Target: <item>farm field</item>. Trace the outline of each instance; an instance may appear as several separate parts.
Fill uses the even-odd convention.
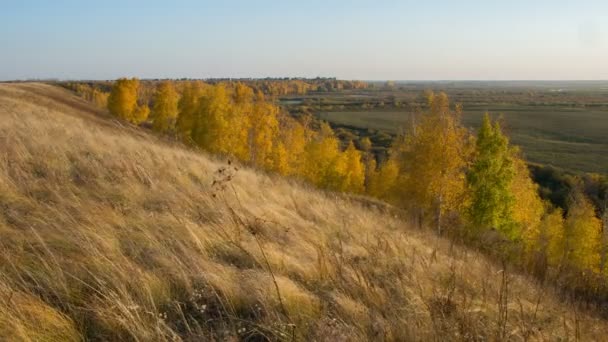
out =
[[[574,171],[608,173],[608,111],[593,111],[568,108],[544,108],[540,110],[536,108],[525,107],[497,108],[486,108],[494,116],[503,115],[505,122],[505,127],[514,144],[521,146],[526,156],[530,162],[552,165]],[[405,128],[412,122],[413,116],[411,112],[381,111],[359,111],[355,112],[323,112],[318,115],[322,119],[340,125],[381,130],[394,134]],[[463,122],[468,126],[475,129],[480,125],[483,114],[486,110],[479,108],[469,110],[465,109],[463,116]]]
[[[394,135],[411,125],[415,113],[424,106],[425,87],[438,91],[446,91],[452,101],[463,105],[463,123],[472,129],[478,129],[484,112],[488,112],[494,117],[504,117],[503,126],[514,144],[519,145],[529,162],[551,165],[570,171],[608,173],[608,95],[602,84],[566,82],[556,91],[560,84],[530,84],[525,88],[511,88],[523,85],[505,83],[471,86],[464,83],[449,87],[432,83],[415,85],[404,85],[392,91],[380,90],[360,92],[349,96],[341,94],[321,98],[318,103],[326,104],[314,109],[318,117],[331,123],[335,126],[353,130],[359,135],[374,130]],[[362,104],[359,109],[355,104]],[[398,102],[399,106],[391,105]]]

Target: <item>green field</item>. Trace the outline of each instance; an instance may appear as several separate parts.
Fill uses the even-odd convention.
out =
[[[592,109],[563,106],[531,106],[509,105],[488,107],[484,106],[464,106],[463,123],[472,128],[478,127],[484,112],[488,111],[494,116],[503,115],[505,130],[510,136],[513,143],[521,146],[527,159],[531,162],[549,164],[569,170],[576,171],[608,173],[608,109],[602,108]],[[412,112],[389,110],[391,111],[372,110],[368,111],[320,112],[319,117],[335,124],[360,128],[367,128],[396,133],[408,126],[412,121]]]

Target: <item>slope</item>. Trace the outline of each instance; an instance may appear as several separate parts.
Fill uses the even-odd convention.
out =
[[[41,84],[0,84],[0,340],[24,341],[89,340],[323,340],[327,341],[388,340],[543,340],[569,339],[600,340],[608,333],[607,323],[573,304],[562,302],[551,290],[502,269],[480,255],[412,228],[389,207],[312,189],[306,185],[239,166],[191,150],[116,121],[60,88]]]

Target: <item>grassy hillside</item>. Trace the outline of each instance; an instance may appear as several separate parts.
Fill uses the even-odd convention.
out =
[[[307,186],[239,166],[179,146],[113,120],[63,89],[41,84],[0,84],[0,340],[20,341],[119,340],[310,340],[333,341],[382,340],[603,340],[608,332],[607,322],[563,299],[548,288],[505,270],[478,254],[410,227],[397,211],[380,203],[316,191]]]

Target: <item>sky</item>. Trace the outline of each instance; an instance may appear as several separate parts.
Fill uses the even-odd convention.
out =
[[[112,79],[124,76],[146,78],[335,77],[343,79],[379,80],[608,80],[608,1],[513,0],[509,1],[437,0],[432,1],[342,0],[227,0],[223,1],[187,0],[162,1],[0,0],[0,80],[43,78],[74,79]]]

